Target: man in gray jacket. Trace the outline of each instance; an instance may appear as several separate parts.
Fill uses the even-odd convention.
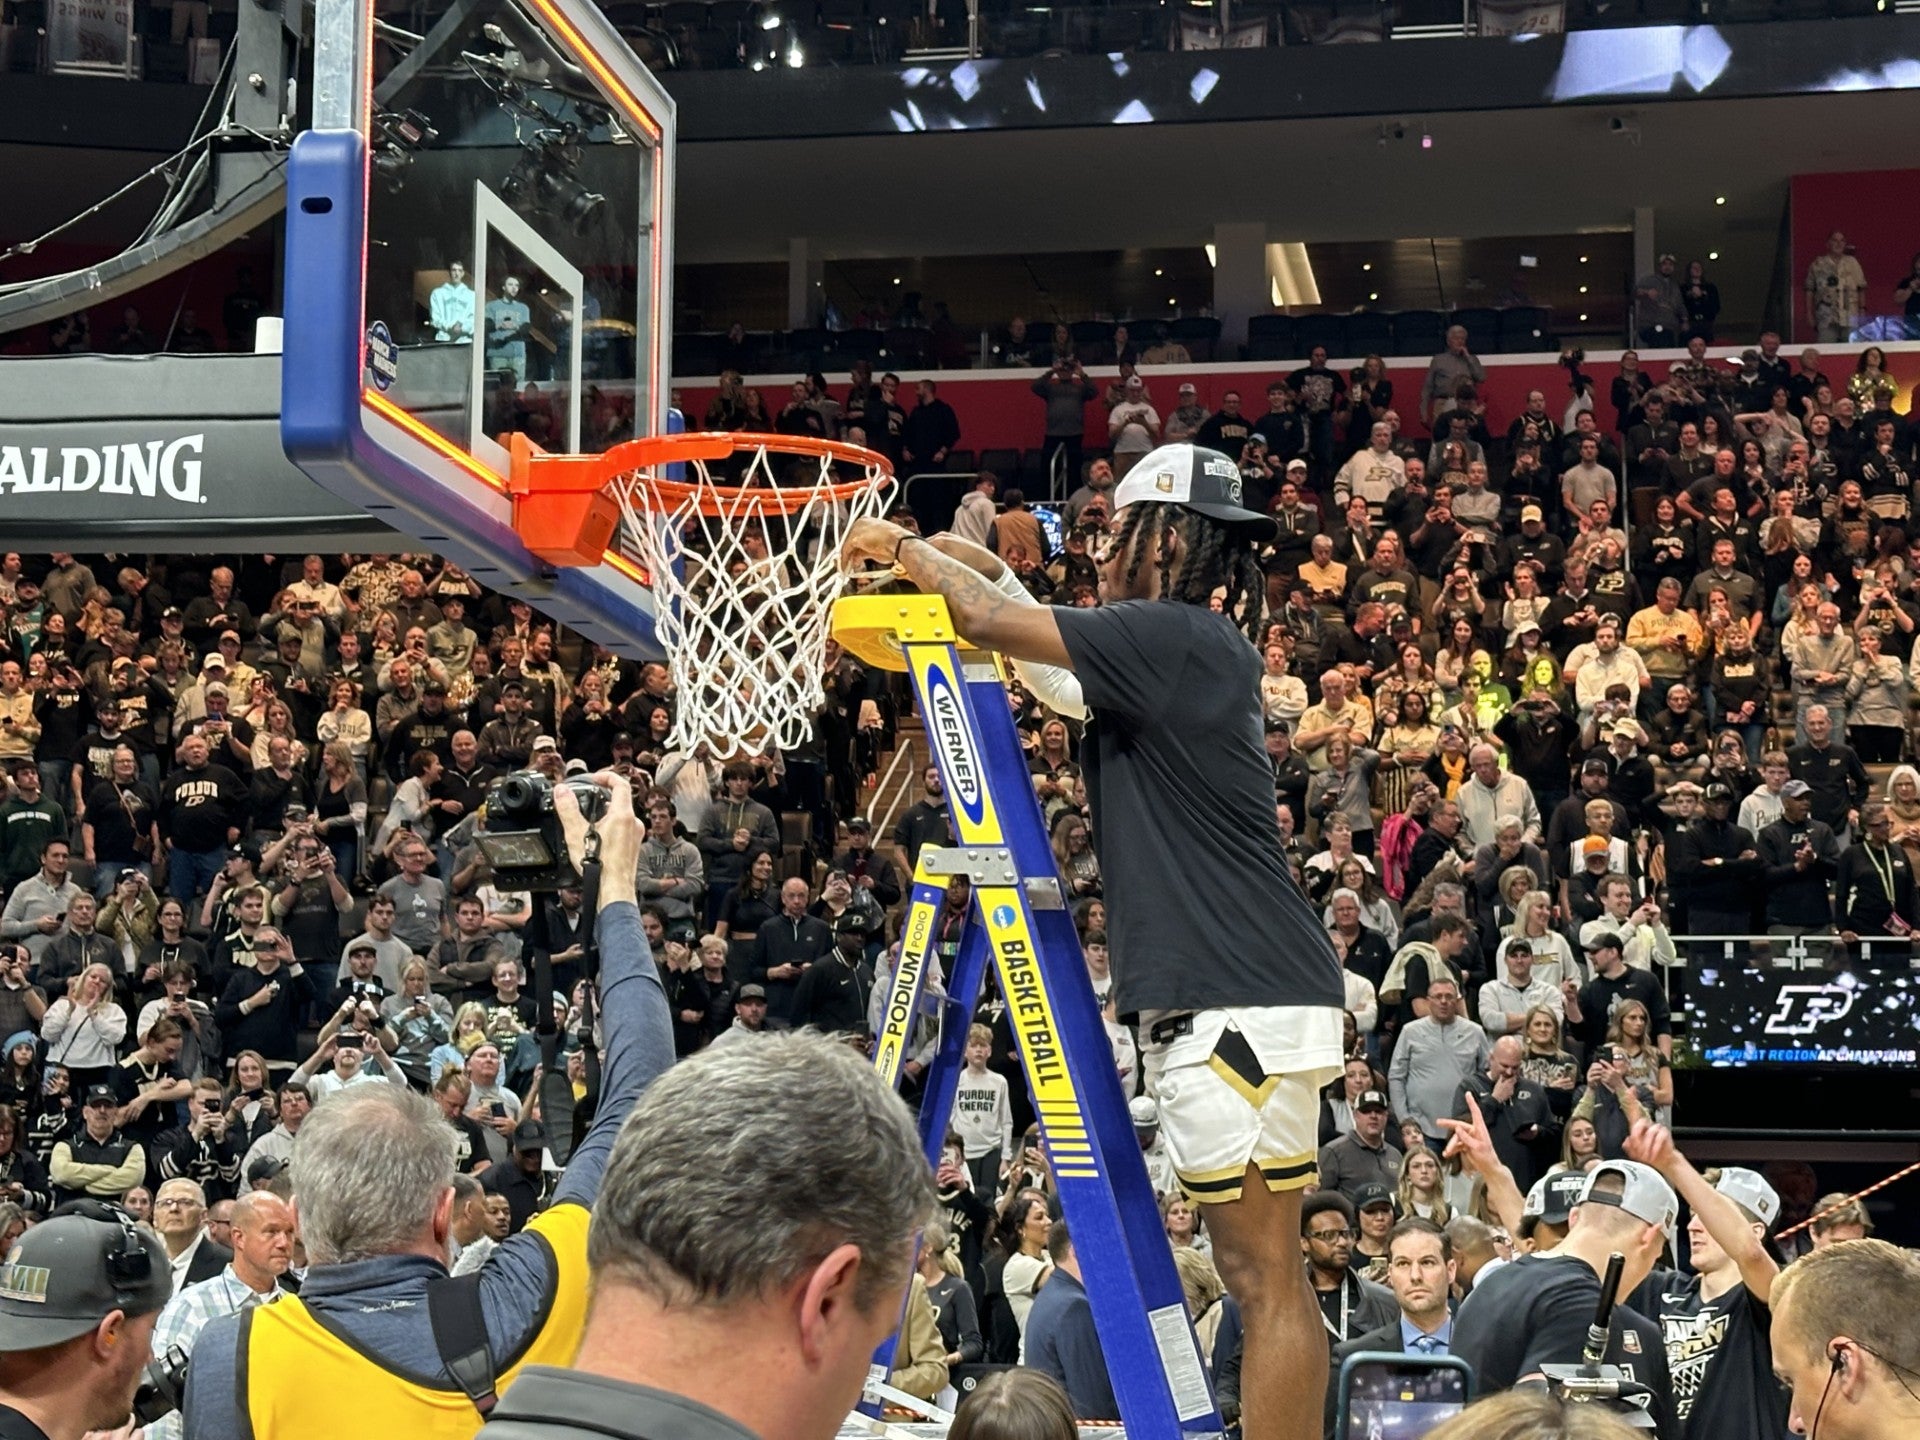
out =
[[[1353,1103],[1353,1130],[1321,1147],[1318,1158],[1320,1188],[1340,1191],[1357,1205],[1362,1187],[1372,1182],[1380,1182],[1392,1189],[1398,1182],[1403,1153],[1384,1138],[1390,1113],[1387,1096],[1377,1090],[1366,1090]]]
[[[702,857],[693,843],[675,836],[673,804],[663,799],[655,799],[648,809],[648,837],[640,848],[637,888],[640,901],[657,906],[667,918],[668,938],[689,942],[694,938],[706,885]]]
[[[1478,1024],[1462,1017],[1460,989],[1450,977],[1437,976],[1430,981],[1426,996],[1430,1012],[1405,1026],[1393,1051],[1389,1079],[1394,1112],[1404,1120],[1415,1120],[1436,1155],[1445,1148],[1446,1133],[1437,1121],[1453,1117],[1455,1096],[1463,1082],[1486,1065],[1491,1051],[1485,1032]]]

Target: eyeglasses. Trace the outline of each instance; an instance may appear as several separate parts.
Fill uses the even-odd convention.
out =
[[[1356,1236],[1356,1231],[1348,1228],[1312,1230],[1308,1232],[1310,1239],[1324,1243],[1335,1243],[1341,1240],[1353,1240]]]
[[[188,1197],[172,1197],[155,1201],[155,1210],[171,1210],[175,1209],[188,1210],[199,1208],[199,1203]]]

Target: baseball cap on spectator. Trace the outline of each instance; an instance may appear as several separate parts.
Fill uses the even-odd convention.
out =
[[[588,764],[583,760],[577,758],[566,761],[563,773],[570,777],[588,773]]]
[[[97,1105],[110,1105],[117,1108],[120,1102],[113,1087],[105,1084],[95,1084],[88,1087],[84,1094],[83,1107],[91,1107]]]
[[[1528,504],[1522,507],[1520,513],[1520,519],[1523,524],[1530,521],[1543,522],[1544,517],[1540,506]]]
[[[1716,1191],[1739,1206],[1749,1217],[1770,1229],[1780,1212],[1781,1204],[1778,1194],[1760,1173],[1744,1167],[1723,1167],[1715,1184]]]
[[[537,1120],[526,1119],[519,1122],[514,1129],[512,1136],[512,1147],[515,1151],[542,1150],[549,1144],[548,1134],[543,1124]]]
[[[1578,1200],[1579,1204],[1601,1204],[1620,1209],[1637,1219],[1671,1233],[1678,1218],[1678,1199],[1669,1184],[1652,1167],[1632,1160],[1619,1159],[1603,1161],[1588,1173]],[[1596,1193],[1595,1187],[1603,1176],[1620,1176],[1625,1184],[1618,1194],[1602,1192]]]
[[[1524,1198],[1523,1215],[1556,1226],[1566,1226],[1571,1210],[1586,1187],[1587,1175],[1581,1171],[1567,1171],[1538,1180]]]
[[[1583,773],[1611,774],[1611,768],[1604,759],[1598,756],[1592,756],[1584,761],[1581,768]]]
[[[247,1167],[246,1180],[249,1186],[256,1186],[270,1182],[275,1179],[287,1169],[290,1162],[284,1158],[273,1156],[263,1156],[254,1161]]]
[[[871,833],[873,828],[870,820],[866,816],[857,815],[846,821],[848,832],[858,832]]]
[[[534,740],[531,747],[533,754],[547,751],[557,751],[559,747],[556,740],[551,735],[538,735]]]
[[[203,659],[201,668],[203,672],[216,669],[223,671],[227,668],[224,657],[216,651],[208,653]]]
[[[1589,861],[1597,857],[1605,859],[1610,855],[1610,842],[1604,837],[1590,833],[1582,842],[1581,846],[1583,859]]]
[[[736,1006],[744,1002],[756,1002],[765,1004],[767,999],[764,987],[758,984],[748,983],[740,986],[734,997]]]
[[[163,610],[160,617],[163,621],[184,619],[184,611],[178,606],[169,606]]]
[[[1307,463],[1302,459],[1295,458],[1289,461],[1286,467],[1286,472],[1290,474],[1297,470],[1302,473],[1306,473],[1308,469]]]
[[[238,631],[232,628],[222,629],[218,636],[218,641],[223,643],[230,639],[237,644],[242,642],[242,637]]]
[[[1188,395],[1197,394],[1197,387],[1191,382],[1186,382],[1179,386],[1178,393],[1182,395]]]
[[[867,923],[850,908],[842,912],[834,921],[833,928],[834,934],[851,933],[864,935],[868,929]]]
[[[1583,946],[1590,955],[1604,949],[1623,950],[1624,942],[1617,932],[1610,930],[1600,930],[1583,939]]]
[[[1791,779],[1781,786],[1780,795],[1784,798],[1802,798],[1812,794],[1812,788],[1807,782],[1797,779]]]
[[[349,957],[359,954],[378,954],[377,949],[372,943],[364,940],[352,944],[347,948]]]
[[[635,748],[633,738],[626,731],[615,732],[610,741],[610,749],[615,752],[623,750],[630,752]]]
[[[229,846],[226,853],[229,858],[243,858],[257,868],[262,861],[262,852],[258,844],[249,839],[237,842]]]
[[[1371,1110],[1388,1111],[1390,1108],[1387,1096],[1378,1090],[1369,1089],[1361,1093],[1354,1103],[1353,1108],[1356,1112]]]
[[[1705,788],[1703,798],[1706,803],[1732,803],[1735,797],[1732,787],[1721,781],[1714,781]]]
[[[1374,1181],[1359,1186],[1353,1196],[1356,1211],[1363,1211],[1381,1205],[1392,1207],[1394,1203],[1393,1194],[1390,1188],[1382,1182]]]
[[[1609,732],[1610,737],[1619,737],[1623,736],[1638,740],[1640,733],[1637,723],[1631,720],[1619,720],[1613,725]]]
[[[429,680],[422,688],[423,695],[435,695],[443,697],[447,696],[449,692],[446,684],[438,680]]]
[[[524,687],[518,680],[507,680],[500,688],[501,695],[514,694],[524,695]]]
[[[1152,1097],[1143,1095],[1130,1100],[1129,1113],[1133,1127],[1137,1130],[1157,1128],[1160,1123],[1158,1104]]]
[[[158,1235],[140,1228],[119,1207],[97,1202],[80,1202],[23,1231],[0,1270],[0,1353],[37,1350],[90,1333],[115,1309],[139,1317],[162,1309],[172,1293],[172,1271]]]
[[[212,681],[203,686],[205,695],[209,696],[228,697],[230,693],[228,686],[222,681]]]

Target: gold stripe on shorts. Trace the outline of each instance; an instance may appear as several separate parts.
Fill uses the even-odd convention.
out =
[[[1231,1088],[1245,1099],[1257,1112],[1262,1110],[1282,1077],[1267,1074],[1244,1036],[1237,1030],[1229,1027],[1222,1034],[1207,1062],[1208,1066]]]
[[[1255,1161],[1269,1189],[1276,1192],[1302,1189],[1318,1181],[1317,1158],[1312,1152],[1303,1155],[1284,1159]]]

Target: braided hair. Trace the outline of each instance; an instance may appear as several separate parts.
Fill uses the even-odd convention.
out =
[[[1254,544],[1227,524],[1168,502],[1144,501],[1128,505],[1115,545],[1123,552],[1137,541],[1125,578],[1130,589],[1150,556],[1159,569],[1161,600],[1207,606],[1215,590],[1224,590],[1223,612],[1252,640],[1260,634],[1266,599],[1265,583]],[[1185,558],[1176,577],[1167,540],[1177,533]]]

